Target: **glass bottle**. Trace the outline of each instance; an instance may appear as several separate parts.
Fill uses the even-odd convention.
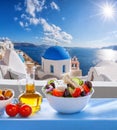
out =
[[[34,79],[35,81],[35,67],[31,67],[29,66],[25,69],[27,69],[26,80],[25,92],[20,95],[19,98],[19,102],[27,104],[31,106],[32,108],[32,112],[34,113],[40,110],[42,101],[42,97],[40,93],[36,91],[35,86]]]

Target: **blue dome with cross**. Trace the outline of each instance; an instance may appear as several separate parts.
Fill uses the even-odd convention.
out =
[[[48,48],[45,52],[43,56],[43,58],[51,60],[63,60],[70,59],[71,58],[68,52],[67,50],[66,52],[66,49],[60,46],[52,46]]]

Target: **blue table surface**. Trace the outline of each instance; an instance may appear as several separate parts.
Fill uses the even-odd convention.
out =
[[[4,130],[10,130],[10,128],[14,128],[18,130],[27,130],[25,129],[32,130],[36,130],[41,129],[45,130],[50,130],[54,129],[59,130],[59,129],[76,130],[80,129],[81,130],[87,130],[85,129],[92,130],[100,130],[105,129],[103,130],[108,130],[112,129],[113,130],[117,130],[117,98],[91,98],[88,104],[83,111],[79,113],[69,114],[62,114],[55,111],[48,103],[46,99],[43,99],[43,102],[41,106],[41,111],[40,111],[33,115],[27,118],[15,117],[11,118],[7,116],[5,112],[3,113],[5,114],[0,117],[0,129],[1,130],[1,128],[4,128]]]

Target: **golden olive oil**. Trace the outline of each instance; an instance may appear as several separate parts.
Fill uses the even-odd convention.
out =
[[[19,98],[19,102],[30,105],[32,108],[32,113],[34,113],[40,110],[42,101],[42,97],[40,93],[38,91],[37,93],[35,89],[34,78],[34,72],[35,72],[34,68],[27,68],[26,82],[25,91],[25,92],[20,95]]]
[[[42,101],[42,98],[41,94],[40,94],[37,92],[35,92],[35,87],[33,83],[32,85],[30,84],[28,85],[26,85],[26,89],[25,93],[24,93],[19,96],[19,100],[22,104],[23,103],[30,105],[32,108],[32,112],[34,113],[40,110]]]

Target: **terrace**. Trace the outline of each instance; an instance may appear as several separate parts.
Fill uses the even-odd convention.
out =
[[[116,130],[117,126],[117,116],[116,118],[117,109],[116,105],[117,101],[117,82],[102,82],[96,81],[98,82],[92,82],[92,83],[94,87],[95,91],[89,103],[89,104],[83,112],[74,114],[60,114],[53,110],[49,105],[45,97],[43,100],[43,102],[41,107],[41,111],[32,116],[28,118],[20,118],[16,117],[12,118],[9,118],[5,115],[1,116],[0,120],[0,124],[1,128],[7,124],[7,127],[4,127],[4,130],[9,130],[7,129],[13,128],[19,130],[23,129],[27,130],[37,129],[37,128],[45,130],[56,129],[56,130],[63,129],[79,129],[86,130],[84,129],[96,130],[101,129],[109,130],[111,129]],[[20,90],[23,90],[18,88],[18,81],[16,80],[0,80],[0,88],[11,88],[15,90],[15,97],[17,98],[20,93]],[[46,85],[46,81],[35,81],[37,91],[38,91],[44,96],[41,90],[42,86]],[[24,84],[21,86],[24,87]]]
[[[97,81],[93,81],[92,83],[94,87],[95,92],[94,93],[92,97],[93,98],[117,98],[117,82],[109,82]],[[20,90],[23,89],[24,89],[24,87],[25,83],[24,85],[23,83],[21,87],[18,86],[18,80],[14,80],[0,79],[0,88],[10,88],[15,90],[15,97],[18,97],[19,93],[20,95]],[[44,96],[41,90],[42,86],[44,86],[46,84],[46,80],[37,80],[35,81],[36,89],[36,90],[40,92],[43,96],[44,98]]]

